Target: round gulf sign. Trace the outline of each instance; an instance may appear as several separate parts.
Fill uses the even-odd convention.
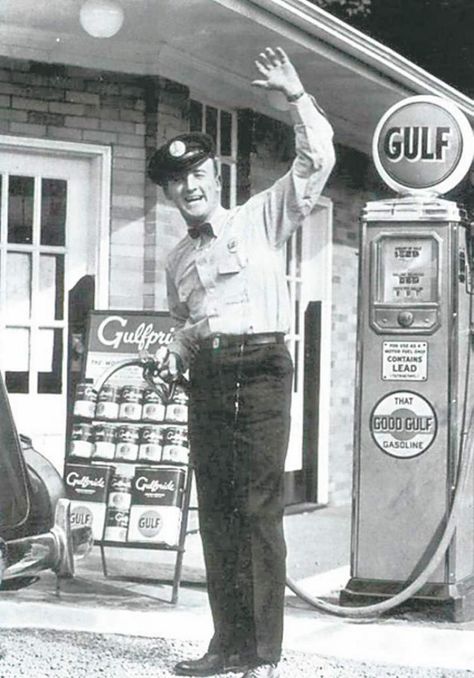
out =
[[[399,391],[387,395],[380,400],[373,409],[370,419],[370,428],[373,439],[381,450],[392,456],[400,458],[408,458],[416,456],[426,451],[435,438],[437,429],[437,422],[435,413],[430,403],[420,395],[407,391]]]
[[[83,505],[77,505],[72,509],[70,518],[71,526],[76,527],[92,527],[93,521],[93,515],[91,510],[87,506]]]
[[[140,517],[138,523],[138,528],[140,532],[144,537],[151,538],[156,536],[160,531],[162,527],[162,518],[159,512],[152,510],[148,510],[143,513]]]
[[[465,115],[450,101],[439,97],[426,95],[407,98],[391,107],[381,118],[374,133],[372,149],[375,165],[380,176],[388,186],[400,193],[429,193],[442,194],[454,188],[462,179],[470,168],[474,154],[474,139],[471,127]]]

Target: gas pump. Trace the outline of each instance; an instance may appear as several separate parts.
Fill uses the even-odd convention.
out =
[[[457,186],[472,164],[474,146],[473,133],[467,118],[450,102],[433,96],[415,96],[401,101],[387,111],[378,124],[373,138],[373,157],[380,176],[400,197],[367,203],[363,213],[359,274],[359,293],[351,562],[351,577],[342,593],[340,606],[310,596],[290,579],[286,581],[290,589],[313,606],[336,615],[357,617],[382,613],[409,599],[438,601],[456,621],[474,617],[474,381],[471,372],[473,311],[474,237],[461,207],[439,196]]]
[[[373,154],[377,170],[386,183],[402,195],[398,198],[367,203],[363,214],[359,290],[354,482],[351,577],[341,598],[347,602],[385,598],[396,594],[425,569],[448,522],[474,398],[474,389],[470,386],[472,345],[472,235],[462,209],[455,203],[438,197],[458,184],[471,166],[473,154],[472,130],[465,116],[451,103],[432,96],[411,97],[395,105],[382,117],[374,135]],[[456,518],[456,529],[442,560],[413,597],[437,601],[448,607],[456,620],[472,616],[474,599],[474,470],[471,464],[461,507]]]

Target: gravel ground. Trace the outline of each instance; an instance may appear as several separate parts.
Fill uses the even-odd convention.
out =
[[[24,676],[35,678],[156,678],[167,678],[174,675],[172,669],[174,663],[186,657],[198,656],[205,650],[204,646],[196,643],[156,639],[134,638],[123,636],[22,629],[18,630],[0,630],[0,678],[18,678]],[[281,678],[465,678],[474,676],[474,671],[457,671],[418,669],[395,666],[369,665],[350,661],[338,661],[314,655],[299,653],[286,653],[281,664]],[[225,674],[229,678],[234,677],[238,674]]]

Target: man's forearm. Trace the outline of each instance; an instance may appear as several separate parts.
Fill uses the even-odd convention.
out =
[[[296,103],[291,105],[290,111],[295,130],[296,156],[292,170],[297,178],[309,178],[315,174],[324,175],[324,182],[329,175],[335,163],[335,156],[333,142],[333,132],[332,127],[328,120],[317,104],[313,97],[305,93]]]
[[[182,327],[176,331],[172,340],[168,346],[168,350],[177,355],[181,364],[182,371],[186,371],[191,364],[199,349],[199,345],[197,340],[194,335],[193,327]]]

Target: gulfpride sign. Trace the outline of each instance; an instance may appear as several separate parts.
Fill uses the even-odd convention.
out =
[[[377,171],[388,186],[400,193],[444,193],[455,187],[469,170],[474,156],[474,139],[472,129],[465,115],[451,101],[428,95],[407,98],[391,107],[380,120],[374,134],[372,152]]]

